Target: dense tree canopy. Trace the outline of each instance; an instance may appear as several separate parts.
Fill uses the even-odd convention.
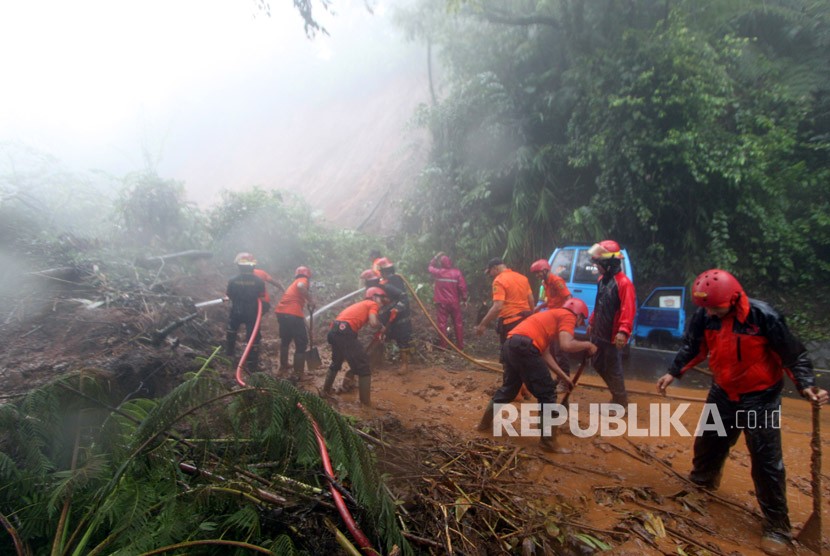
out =
[[[830,37],[830,2],[725,0],[721,2],[661,1],[654,0],[578,2],[568,0],[443,2],[438,0],[420,0],[397,16],[409,35],[430,45],[444,63],[434,104],[422,107],[417,119],[433,133],[434,150],[408,214],[408,230],[420,234],[422,243],[445,249],[448,230],[458,249],[480,259],[499,253],[518,265],[548,254],[557,245],[615,237],[637,257],[638,273],[646,280],[685,280],[710,265],[739,270],[751,283],[810,284],[817,274],[802,272],[806,260],[818,271],[830,265],[827,208],[830,189],[830,117],[830,68],[826,54]]]

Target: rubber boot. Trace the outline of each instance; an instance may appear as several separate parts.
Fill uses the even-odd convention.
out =
[[[344,376],[344,377],[339,390],[339,393],[346,393],[351,392],[355,389],[355,385],[354,374],[350,369]]]
[[[568,454],[572,452],[570,449],[565,448],[560,445],[557,438],[558,434],[558,428],[554,426],[551,430],[551,436],[547,437],[543,436],[540,439],[540,446],[542,450],[549,453]]]
[[[250,351],[246,363],[247,370],[250,372],[255,372],[260,370],[259,365],[259,359],[258,346],[253,346]]]
[[[338,372],[337,370],[329,369],[325,379],[322,391],[325,394],[332,394],[332,387]]]
[[[278,371],[287,372],[289,365],[288,361],[289,357],[289,350],[287,345],[283,346],[280,342],[279,355],[279,367]]]
[[[304,371],[305,363],[305,354],[295,352],[294,356],[293,365],[293,376],[289,379],[292,383],[297,384],[302,380]]]
[[[359,398],[361,405],[369,407],[371,404],[371,398],[370,394],[371,388],[371,375],[364,375],[358,377],[358,384]]]
[[[400,350],[401,366],[399,374],[404,374],[408,372],[411,356],[412,348],[405,348]]]
[[[490,401],[487,406],[483,415],[480,422],[477,427],[476,430],[480,432],[492,431],[493,422],[494,418],[494,402]]]
[[[235,349],[236,339],[237,334],[230,332],[226,332],[225,352],[228,357],[233,357],[235,353]]]

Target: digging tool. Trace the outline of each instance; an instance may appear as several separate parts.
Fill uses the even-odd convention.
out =
[[[589,357],[587,353],[586,353],[583,358],[577,371],[576,372],[572,381],[573,387],[571,391],[567,392],[562,401],[560,405],[567,406],[570,397],[573,390],[576,386],[585,368]]]
[[[306,363],[309,370],[315,370],[321,367],[322,363],[318,349],[314,344],[313,335],[314,324],[313,319],[313,313],[311,313],[309,317],[309,344],[310,348],[306,355]]]
[[[798,541],[809,549],[822,555],[822,527],[821,504],[821,449],[820,426],[820,405],[813,401],[812,410],[811,467],[811,479],[813,510],[811,514],[797,537]]]

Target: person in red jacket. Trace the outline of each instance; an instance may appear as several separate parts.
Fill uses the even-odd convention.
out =
[[[300,380],[304,370],[306,350],[308,346],[308,335],[305,322],[305,314],[304,309],[308,307],[310,314],[315,309],[310,289],[311,270],[305,266],[299,266],[295,271],[295,276],[293,282],[286,290],[275,309],[279,325],[280,347],[279,357],[280,361],[280,370],[286,372],[289,367],[288,363],[290,343],[294,342],[293,375],[289,378],[293,383]]]
[[[371,405],[370,395],[371,383],[371,371],[368,354],[358,339],[358,332],[367,324],[373,328],[380,328],[381,324],[378,315],[380,307],[389,303],[389,299],[380,287],[369,287],[365,293],[365,299],[350,306],[341,311],[332,323],[327,339],[332,349],[332,360],[323,387],[322,392],[327,395],[331,394],[334,381],[344,362],[349,364],[350,372],[358,376],[358,386],[360,403],[366,406]]]
[[[594,310],[590,317],[589,340],[599,348],[593,360],[593,366],[609,388],[612,395],[611,402],[627,407],[628,400],[623,373],[621,352],[626,345],[632,332],[636,313],[636,292],[632,283],[622,270],[621,264],[623,256],[619,244],[611,239],[592,245],[588,252],[600,274]]]
[[[791,533],[786,496],[786,481],[780,430],[781,397],[785,370],[791,378],[801,396],[818,405],[828,403],[828,391],[816,387],[812,364],[802,343],[791,334],[783,317],[767,303],[749,298],[736,278],[726,270],[712,269],[699,275],[692,286],[692,301],[699,307],[689,322],[680,349],[667,373],[658,380],[657,387],[661,394],[678,377],[707,358],[713,377],[706,404],[714,404],[726,433],[722,437],[717,431],[707,430],[695,438],[693,466],[689,479],[706,488],[717,489],[729,451],[743,431],[749,452],[755,493],[764,517],[761,549],[770,554],[789,554]],[[748,426],[747,416],[752,414],[753,426]]]
[[[467,303],[467,285],[463,274],[458,268],[454,268],[450,257],[440,251],[429,263],[428,270],[435,280],[433,300],[436,306],[436,322],[439,329],[443,334],[447,329],[448,320],[452,318],[457,347],[463,350],[464,335],[461,308],[461,303]],[[440,337],[439,346],[446,348],[448,344],[444,338]]]
[[[504,404],[512,402],[524,383],[542,406],[543,416],[546,404],[556,404],[557,383],[550,375],[551,370],[562,380],[568,392],[573,386],[572,381],[559,367],[549,351],[550,341],[557,340],[564,351],[573,352],[586,350],[590,356],[596,352],[596,346],[589,342],[575,340],[573,335],[576,326],[581,325],[588,316],[587,304],[578,299],[570,299],[560,308],[534,314],[524,320],[508,332],[508,337],[502,348],[505,371],[502,385],[490,401],[478,426],[479,432],[491,429],[493,424],[495,404]],[[549,436],[541,436],[541,448],[549,452],[568,453],[557,445],[554,428]]]

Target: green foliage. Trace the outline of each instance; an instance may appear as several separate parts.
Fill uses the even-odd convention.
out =
[[[297,197],[281,191],[267,191],[257,186],[247,190],[222,192],[222,201],[209,211],[207,222],[217,257],[223,261],[228,261],[230,272],[232,259],[239,251],[249,251],[256,255],[260,267],[288,282],[297,266],[304,265],[312,269],[314,281],[328,288],[325,292],[318,291],[321,297],[334,299],[355,289],[358,285],[357,275],[369,265],[368,254],[370,249],[378,246],[373,240],[355,231],[326,229],[316,220],[309,205]]]
[[[167,396],[158,400],[130,400],[115,409],[106,388],[107,378],[87,372],[70,374],[32,392],[19,402],[0,405],[0,514],[13,517],[14,528],[34,554],[48,553],[56,537],[61,554],[135,554],[183,542],[234,540],[288,554],[331,552],[336,544],[332,538],[309,538],[301,534],[279,534],[297,529],[295,523],[312,519],[315,503],[291,494],[296,489],[306,497],[327,490],[316,442],[308,419],[296,405],[302,402],[321,427],[341,483],[352,492],[359,505],[358,520],[362,529],[386,551],[396,544],[411,553],[397,526],[393,503],[385,493],[371,453],[352,430],[348,422],[318,398],[263,375],[251,376],[249,388],[229,392],[209,366],[210,359]],[[290,501],[278,508],[260,496],[261,490],[277,493]],[[213,475],[190,476],[179,469],[179,462],[187,462]],[[228,547],[201,545],[200,554],[221,554]],[[9,536],[2,537],[0,547],[5,553],[14,551]]]
[[[183,183],[172,180],[164,180],[153,171],[144,171],[130,174],[125,177],[120,196],[116,204],[118,220],[123,239],[126,243],[137,246],[161,248],[193,248],[198,246],[203,239],[198,219],[198,211],[186,202]]]
[[[448,237],[463,247],[463,257],[480,261],[501,253],[518,268],[566,243],[616,238],[637,258],[637,275],[646,282],[684,282],[705,268],[720,265],[736,272],[748,288],[762,293],[783,286],[813,285],[822,272],[803,273],[804,261],[814,261],[816,269],[826,270],[830,245],[827,226],[830,82],[830,8],[826,2],[790,1],[657,2],[653,0],[597,3],[498,1],[457,2],[449,13],[441,3],[423,0],[397,17],[413,39],[426,41],[441,54],[446,70],[446,86],[436,104],[419,108],[414,120],[432,132],[434,149],[407,212],[407,228],[427,250],[447,249]]]

